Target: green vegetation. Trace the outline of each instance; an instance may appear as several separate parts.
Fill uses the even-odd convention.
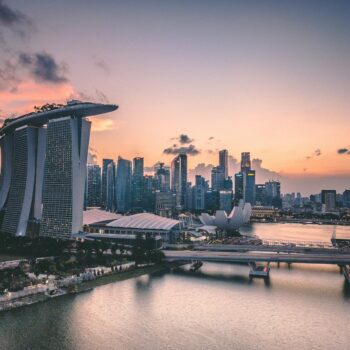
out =
[[[163,252],[155,249],[155,243],[153,238],[147,238],[137,237],[134,247],[126,246],[111,242],[106,242],[97,240],[80,242],[74,241],[64,241],[41,237],[39,238],[17,237],[0,233],[0,252],[3,261],[10,260],[25,259],[30,263],[21,263],[19,267],[5,269],[0,271],[0,292],[7,290],[12,291],[19,290],[33,282],[26,276],[26,272],[32,272],[37,276],[42,274],[47,275],[54,275],[64,277],[70,275],[78,275],[83,272],[89,267],[106,266],[111,267],[112,271],[118,270],[118,266],[129,261],[135,261],[136,267],[141,264],[154,264],[159,265],[162,263],[164,256]],[[109,280],[116,280],[128,278],[126,272],[122,272],[123,277],[115,277],[121,274],[115,274],[108,276],[102,276],[105,282],[101,283],[104,284]],[[131,278],[133,273],[137,273],[132,271],[127,271]]]
[[[16,291],[21,290],[25,287],[31,285],[31,283],[30,279],[29,279],[21,266],[18,267],[13,269],[10,269],[0,270],[0,294],[7,290],[12,292]]]
[[[1,232],[0,233],[0,254],[3,254],[19,256],[40,257],[45,256],[54,256],[61,255],[64,251],[71,243],[71,242],[42,237],[38,238],[21,237],[17,237]]]

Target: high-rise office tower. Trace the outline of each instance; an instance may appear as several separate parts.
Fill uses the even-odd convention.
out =
[[[214,212],[219,209],[220,204],[219,195],[219,191],[209,190],[205,192],[205,204],[206,210],[212,213],[216,213]]]
[[[129,211],[131,206],[131,161],[119,157],[117,163],[116,186],[116,191],[117,211],[121,213],[125,213]]]
[[[221,210],[225,210],[228,214],[230,213],[232,209],[232,205],[233,199],[232,191],[224,190],[220,191],[219,192],[219,209]]]
[[[342,197],[342,201],[343,207],[348,208],[350,208],[350,190],[345,190],[343,193]]]
[[[115,110],[118,106],[75,101],[71,101],[64,105],[48,104],[32,113],[7,121],[0,130],[0,143],[2,155],[2,172],[0,178],[0,209],[4,214],[2,225],[2,231],[21,236],[27,235],[28,223],[33,223],[40,227],[36,233],[56,238],[70,238],[72,234],[80,231],[82,227],[82,220],[87,157],[91,122],[83,119],[88,116],[101,114]]]
[[[243,198],[245,203],[250,203],[252,206],[255,205],[255,170],[247,170],[243,172],[243,183],[244,193]]]
[[[101,205],[101,169],[99,165],[93,164],[88,164],[87,167],[87,176],[85,188],[86,189],[85,194],[85,206],[88,207],[100,207]]]
[[[170,171],[169,167],[165,166],[164,163],[157,163],[154,168],[154,174],[156,181],[156,189],[157,191],[166,192],[170,191]]]
[[[115,163],[113,160],[112,162],[108,164],[107,168],[106,181],[106,207],[105,205],[106,210],[114,212],[115,211],[117,206],[116,203],[116,174]]]
[[[321,193],[321,197],[323,209],[323,211],[331,211],[335,209],[336,207],[336,190],[322,190]]]
[[[263,206],[266,205],[266,188],[265,184],[256,184],[255,186],[256,200],[256,204],[259,205]]]
[[[223,190],[225,186],[225,173],[223,168],[219,166],[215,167],[213,167],[211,173],[211,181],[212,189],[215,190]]]
[[[148,212],[154,212],[155,208],[155,199],[156,185],[156,181],[155,177],[150,175],[146,175],[143,179],[143,188],[142,205],[141,209]]]
[[[250,156],[250,152],[242,152],[241,155],[241,172],[243,172],[251,170],[251,163]]]
[[[173,193],[169,191],[164,192],[157,190],[155,193],[155,210],[156,214],[162,216],[166,217],[170,217],[172,216],[176,206],[176,194]]]
[[[132,186],[131,191],[132,189],[132,207],[134,211],[142,211],[143,200],[144,178],[144,159],[140,157],[137,157],[133,159]]]
[[[266,199],[267,205],[273,206],[279,208],[283,207],[282,206],[281,193],[281,185],[279,181],[269,181],[265,183]]]
[[[193,204],[194,208],[193,209],[197,211],[205,210],[205,194],[208,190],[209,188],[208,183],[205,179],[205,178],[200,175],[196,175],[195,180],[195,185],[193,189]]]
[[[233,189],[233,184],[232,177],[230,176],[228,176],[226,180],[225,178],[224,184],[224,188],[222,189],[232,191]]]
[[[236,207],[239,203],[241,199],[242,201],[244,198],[244,173],[240,172],[235,174],[235,189],[234,200]]]
[[[224,174],[224,178],[227,179],[228,177],[228,152],[225,148],[224,150],[219,151],[219,167],[223,170]]]
[[[251,169],[250,152],[241,152],[241,172],[235,175],[235,204],[237,205],[239,204],[239,200],[243,199],[245,203],[250,203],[251,205],[255,205],[255,171]]]
[[[107,191],[107,171],[108,165],[112,163],[114,161],[111,159],[103,159],[102,162],[102,169],[101,188],[101,204],[102,208],[106,208],[107,206],[107,196],[108,198]]]
[[[172,191],[176,194],[176,206],[178,210],[184,209],[186,204],[187,179],[187,155],[183,154],[179,154],[178,156],[174,158],[171,164],[171,187]]]

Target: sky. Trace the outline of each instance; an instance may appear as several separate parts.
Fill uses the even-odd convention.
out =
[[[73,98],[119,104],[118,111],[92,119],[93,129],[90,140],[91,152],[100,164],[103,158],[144,156],[147,167],[161,161],[168,164],[178,152],[188,152],[190,174],[209,174],[212,166],[218,164],[218,149],[229,149],[231,175],[238,169],[241,152],[250,151],[257,174],[257,182],[280,178],[283,192],[298,191],[306,195],[319,192],[322,188],[333,188],[342,191],[350,186],[350,0],[274,0],[139,0],[61,1],[41,0],[0,0],[0,114],[2,118],[31,111],[33,106],[49,102],[61,102]]]

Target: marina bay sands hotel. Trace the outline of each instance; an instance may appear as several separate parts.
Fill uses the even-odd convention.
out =
[[[73,233],[81,231],[83,220],[83,210],[86,170],[91,122],[85,118],[117,110],[117,105],[83,102],[72,100],[65,105],[49,104],[36,108],[35,112],[16,118],[6,120],[0,131],[1,163],[0,188],[0,228],[2,232],[18,236],[32,235],[36,234],[63,239],[69,239]]]

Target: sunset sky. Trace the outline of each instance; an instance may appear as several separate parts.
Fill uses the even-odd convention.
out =
[[[72,97],[96,101],[109,101],[119,105],[119,109],[108,115],[94,118],[90,144],[98,159],[143,156],[148,167],[160,160],[169,164],[174,155],[163,152],[174,153],[181,147],[190,152],[189,163],[191,169],[202,163],[192,174],[209,164],[217,164],[217,151],[225,147],[232,156],[232,171],[236,170],[241,151],[250,151],[258,169],[258,182],[271,178],[281,178],[283,191],[300,191],[307,195],[326,187],[342,191],[350,185],[350,0],[263,1],[259,0],[138,0],[123,1],[111,0],[59,0],[0,0],[0,117],[31,111],[34,105],[49,102],[61,102]],[[188,135],[190,142],[181,144],[178,139],[180,134]]]

